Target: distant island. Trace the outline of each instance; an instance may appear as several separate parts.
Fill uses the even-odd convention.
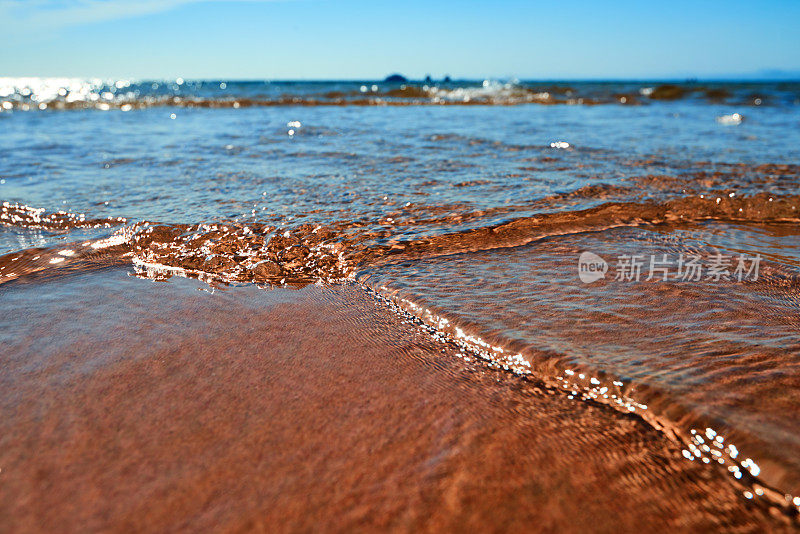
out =
[[[385,78],[384,82],[391,83],[403,83],[408,82],[408,79],[404,76],[400,74],[395,73],[390,75]]]
[[[393,73],[385,78],[384,81],[386,83],[406,83],[410,80],[408,78],[402,75],[397,73]],[[432,83],[433,81],[432,77],[428,74],[423,81],[427,83]],[[448,83],[452,81],[450,76],[446,75],[443,79],[443,83]]]

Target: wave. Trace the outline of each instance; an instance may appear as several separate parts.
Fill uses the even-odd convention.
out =
[[[76,214],[62,211],[48,213],[44,208],[35,208],[17,203],[3,202],[0,206],[0,224],[33,229],[58,230],[68,230],[76,228],[108,228],[126,223],[127,219],[123,218],[91,218],[87,219],[85,215],[80,213]]]
[[[434,83],[416,82],[400,83],[374,82],[297,82],[185,80],[181,79],[144,81],[65,78],[0,78],[0,112],[18,110],[119,109],[123,111],[159,106],[214,108],[227,108],[279,106],[376,106],[433,105],[487,105],[552,104],[585,105],[610,104],[636,105],[689,100],[699,103],[726,103],[747,106],[778,105],[796,105],[800,99],[800,84],[778,83],[655,84],[650,86],[632,82],[532,82],[484,80]]]
[[[686,460],[701,462],[726,473],[737,490],[749,499],[758,499],[760,504],[797,521],[800,499],[783,490],[780,479],[763,472],[757,461],[741,452],[753,448],[760,438],[746,428],[732,428],[723,421],[705,416],[666,390],[648,383],[629,379],[589,364],[577,364],[566,354],[534,348],[525,342],[481,333],[481,326],[460,321],[457,316],[427,303],[414,295],[365,276],[358,281],[379,300],[409,321],[418,325],[439,341],[456,346],[466,361],[481,361],[491,369],[501,369],[560,391],[571,399],[605,406],[625,414],[638,417],[679,446]]]
[[[259,107],[295,106],[314,107],[347,106],[446,106],[548,104],[586,105],[607,104],[612,102],[586,98],[564,99],[553,98],[549,94],[523,91],[505,93],[487,94],[469,89],[424,92],[422,96],[405,96],[415,95],[421,91],[395,90],[367,97],[359,97],[356,92],[351,95],[331,97],[285,96],[273,98],[252,98],[248,97],[224,98],[181,97],[177,96],[149,97],[103,101],[70,101],[59,99],[37,103],[22,101],[8,101],[5,111],[60,110],[93,109],[104,111],[115,110],[127,111],[157,107],[200,108],[229,108],[233,109]]]
[[[409,239],[402,239],[403,226],[411,223],[398,218],[391,227],[377,231],[364,221],[343,221],[324,224],[305,224],[291,228],[233,221],[191,224],[174,224],[144,221],[122,227],[107,239],[82,243],[69,255],[44,251],[40,254],[41,266],[28,263],[28,269],[41,270],[42,266],[61,264],[72,258],[80,259],[100,249],[130,256],[133,262],[145,266],[161,266],[213,277],[225,282],[290,283],[309,283],[353,278],[359,270],[383,263],[519,246],[552,236],[605,230],[618,227],[667,224],[678,225],[710,220],[743,223],[800,223],[800,195],[771,196],[764,193],[743,198],[730,194],[705,194],[660,202],[608,202],[588,209],[543,213],[515,218],[509,213],[505,221],[454,232],[441,232]],[[73,228],[110,228],[126,223],[125,217],[96,219],[64,212],[48,213],[44,210],[6,202],[0,208],[0,224],[22,228],[66,230]],[[435,224],[440,227],[463,222],[465,214],[436,217]],[[610,188],[593,186],[573,193],[578,196],[603,196]],[[0,257],[0,281],[9,279],[8,270],[14,254]],[[418,226],[427,222],[411,215],[408,220]],[[472,215],[473,224],[489,212]],[[26,274],[17,264],[15,278]]]

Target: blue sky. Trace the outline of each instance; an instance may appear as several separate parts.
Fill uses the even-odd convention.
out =
[[[80,76],[149,78],[290,79],[376,79],[397,71],[413,77],[449,75],[460,78],[612,78],[709,77],[748,74],[767,68],[800,72],[800,0],[760,1],[590,1],[550,2],[507,0],[485,1],[279,0],[0,0],[0,76]]]

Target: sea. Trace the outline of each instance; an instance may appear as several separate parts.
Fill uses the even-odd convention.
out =
[[[497,80],[354,81],[116,80],[57,78],[0,78],[0,496],[0,518],[14,529],[226,528],[455,530],[473,528],[500,531],[659,528],[759,531],[797,528],[800,508],[800,81],[557,81]]]

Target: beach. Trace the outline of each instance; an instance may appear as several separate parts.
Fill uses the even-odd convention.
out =
[[[459,358],[459,347],[433,340],[420,326],[402,320],[356,285],[265,290],[246,286],[212,291],[200,282],[182,279],[164,283],[132,279],[122,267],[33,284],[17,282],[1,289],[3,299],[21,315],[2,319],[3,343],[12,359],[4,360],[0,511],[8,531],[54,530],[132,531],[217,530],[460,530],[521,531],[575,528],[610,531],[650,528],[758,530],[759,525],[788,526],[761,507],[743,509],[729,479],[683,459],[680,448],[635,416],[626,416],[604,406],[570,401],[564,392],[487,367],[480,360]]]

